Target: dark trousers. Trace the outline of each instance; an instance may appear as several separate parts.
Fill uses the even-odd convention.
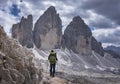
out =
[[[57,64],[50,64],[50,76],[53,76],[54,78],[55,70],[55,65]]]

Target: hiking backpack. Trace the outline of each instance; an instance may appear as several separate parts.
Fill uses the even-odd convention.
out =
[[[49,58],[49,62],[52,64],[56,63],[56,53],[50,53]]]

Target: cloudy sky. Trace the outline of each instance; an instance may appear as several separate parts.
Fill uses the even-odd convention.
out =
[[[62,20],[63,29],[67,28],[66,27],[72,19],[75,16],[79,15],[91,29],[93,33],[93,34],[97,40],[102,42],[104,47],[108,45],[111,45],[120,46],[120,0],[0,0],[0,25],[2,25],[9,36],[12,26],[12,24],[14,24],[20,21],[20,19],[22,16],[26,17],[27,15],[32,14],[34,19],[34,24],[36,21],[50,5],[55,6],[58,13],[59,13]]]

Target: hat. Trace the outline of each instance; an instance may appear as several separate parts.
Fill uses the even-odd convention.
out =
[[[52,49],[51,52],[54,52]]]

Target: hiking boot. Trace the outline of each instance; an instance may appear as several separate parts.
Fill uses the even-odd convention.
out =
[[[50,73],[51,78],[52,77],[52,73]]]
[[[54,75],[53,73],[52,77],[56,76]]]

